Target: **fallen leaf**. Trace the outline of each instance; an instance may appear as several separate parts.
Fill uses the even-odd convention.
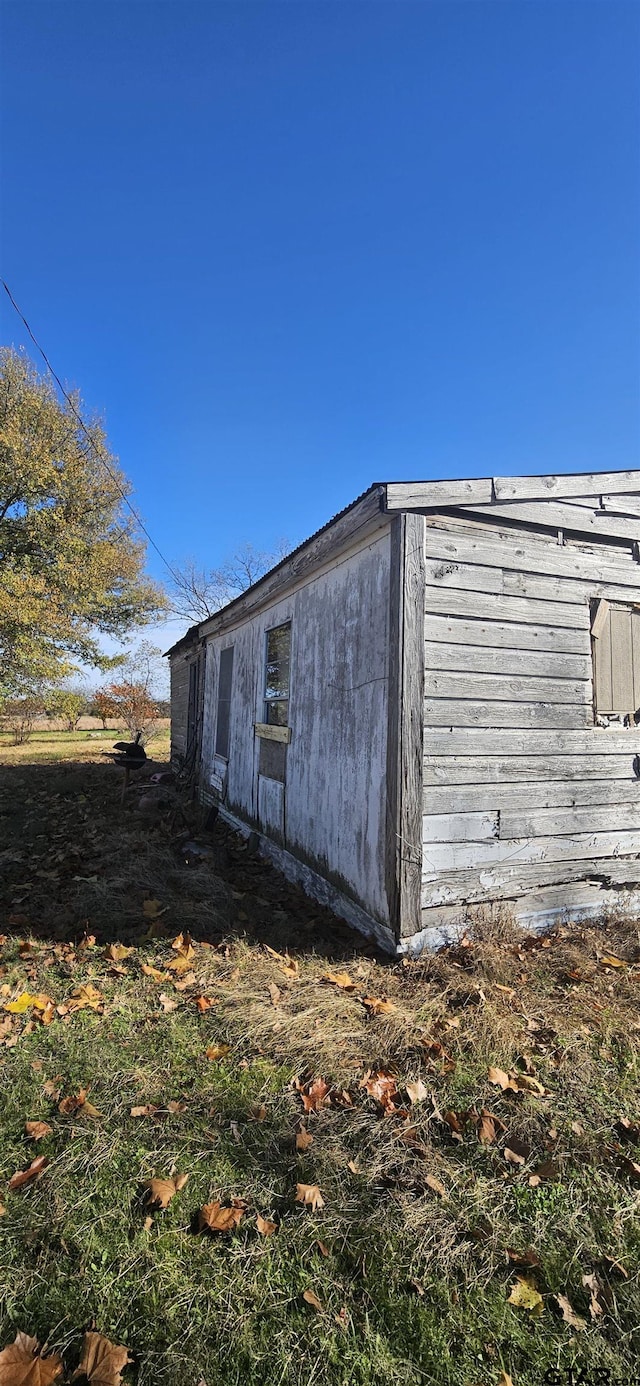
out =
[[[319,1186],[315,1185],[310,1185],[298,1182],[295,1202],[299,1202],[309,1207],[314,1211],[325,1206],[325,1202],[321,1194]]]
[[[295,1142],[297,1150],[303,1152],[307,1150],[313,1142],[314,1138],[308,1131],[302,1123],[296,1133]]]
[[[32,1181],[39,1178],[45,1167],[48,1165],[49,1161],[46,1156],[39,1156],[31,1162],[30,1166],[25,1170],[15,1172],[8,1181],[8,1189],[15,1190]]]
[[[590,1303],[589,1308],[591,1317],[594,1321],[604,1313],[607,1306],[607,1297],[611,1295],[611,1290],[607,1292],[595,1272],[590,1274],[583,1274],[582,1279],[582,1286],[590,1290]]]
[[[599,961],[600,965],[615,968],[623,968],[627,966],[626,962],[611,954],[601,955],[598,961]]]
[[[60,1101],[58,1105],[59,1112],[64,1115],[71,1115],[86,1103],[87,1090],[81,1088],[76,1095],[70,1095]]]
[[[44,1095],[51,1098],[53,1101],[57,1101],[61,1091],[62,1075],[57,1075],[52,1079],[46,1080],[43,1085],[42,1090]]]
[[[131,1107],[130,1112],[130,1116],[133,1118],[148,1118],[152,1117],[160,1110],[157,1106],[150,1104]]]
[[[619,1261],[607,1255],[603,1255],[601,1258],[601,1262],[609,1273],[615,1274],[625,1279],[628,1278],[629,1273]]]
[[[303,1292],[302,1297],[306,1303],[307,1303],[317,1311],[319,1312],[323,1312],[323,1307],[320,1301],[314,1292],[314,1291],[308,1289]]]
[[[405,1084],[405,1089],[412,1105],[415,1105],[426,1100],[428,1093],[427,1088],[419,1078],[416,1082],[409,1082]]]
[[[25,1131],[28,1137],[36,1142],[52,1134],[52,1127],[47,1123],[43,1121],[27,1121],[25,1124]]]
[[[166,1110],[168,1114],[173,1115],[181,1114],[185,1112],[187,1108],[187,1103],[175,1100],[169,1100],[166,1105]]]
[[[427,1174],[425,1177],[425,1182],[430,1189],[446,1201],[448,1196],[445,1188],[441,1181],[431,1174]]]
[[[231,1049],[231,1045],[221,1044],[216,1045],[209,1045],[206,1050],[206,1057],[211,1061],[220,1060],[230,1053]]]
[[[489,1066],[488,1071],[488,1078],[491,1083],[499,1086],[504,1090],[510,1089],[517,1090],[517,1085],[513,1082],[508,1073],[501,1069],[493,1066]]]
[[[638,1145],[640,1145],[640,1125],[633,1123],[626,1118],[622,1118],[614,1123],[614,1128],[620,1140]]]
[[[516,1264],[537,1267],[541,1265],[539,1254],[532,1248],[528,1248],[523,1252],[518,1252],[511,1248],[506,1248],[506,1254],[509,1260]]]
[[[116,1345],[98,1332],[85,1332],[81,1360],[73,1374],[71,1380],[83,1375],[92,1386],[121,1386],[121,1371],[133,1360],[129,1356],[127,1348]]]
[[[166,1179],[160,1178],[154,1178],[146,1182],[144,1186],[148,1191],[147,1200],[148,1206],[165,1210],[176,1193],[182,1189],[189,1178],[188,1174],[177,1175]]]
[[[504,1157],[507,1162],[516,1165],[521,1165],[527,1162],[530,1157],[531,1152],[529,1146],[518,1138],[514,1136],[509,1136],[506,1140],[504,1150]]]
[[[576,1314],[568,1298],[562,1294],[553,1295],[562,1313],[563,1320],[573,1328],[577,1330],[582,1330],[586,1328],[586,1321]]]
[[[256,1215],[256,1221],[258,1230],[261,1235],[267,1238],[277,1231],[277,1224],[273,1221],[263,1218],[259,1212]]]
[[[40,1355],[40,1345],[37,1339],[19,1331],[14,1343],[7,1346],[0,1353],[0,1382],[5,1386],[49,1386],[63,1374],[63,1362],[58,1354],[53,1353],[45,1357]]]
[[[396,1011],[395,1005],[386,998],[362,997],[362,1003],[369,1015],[387,1014]]]
[[[196,984],[196,976],[194,972],[190,971],[181,976],[180,980],[174,980],[174,986],[176,991],[183,992]]]
[[[195,998],[195,1003],[201,1013],[204,1013],[213,1007],[215,1003],[215,1000],[204,995]]]
[[[49,1006],[54,1006],[51,998],[42,994],[32,994],[28,992],[24,992],[15,1000],[5,1005],[5,1010],[13,1014],[24,1014],[28,1010],[34,1008],[43,1012]]]
[[[525,1310],[536,1316],[540,1315],[543,1311],[543,1299],[532,1280],[528,1277],[518,1276],[512,1288],[507,1302]]]
[[[133,952],[133,949],[125,946],[118,942],[109,945],[105,950],[103,956],[108,961],[116,964],[121,962]]]
[[[158,1000],[164,1012],[167,1013],[174,1011],[178,1008],[178,1001],[169,997],[164,992],[159,995]]]
[[[142,963],[141,966],[141,970],[144,975],[151,977],[158,982],[169,980],[167,973],[151,965]]]
[[[195,955],[195,950],[193,946],[191,937],[188,932],[181,932],[173,941],[171,945],[172,949],[182,956],[188,959],[192,959]]]
[[[257,1103],[253,1103],[249,1108],[247,1113],[248,1119],[261,1123],[266,1120],[268,1114],[266,1105]]]
[[[281,999],[281,991],[275,983],[270,983],[268,988],[273,1007],[277,1007]]]
[[[199,1212],[199,1220],[200,1230],[207,1229],[212,1232],[221,1233],[231,1232],[239,1223],[244,1215],[246,1206],[242,1200],[233,1200],[231,1206],[223,1206],[217,1201],[203,1206]]]
[[[505,1125],[497,1115],[493,1114],[488,1108],[483,1108],[478,1119],[478,1138],[481,1144],[492,1144],[496,1139],[499,1133],[506,1129]]]
[[[94,987],[92,983],[87,983],[75,989],[71,997],[66,1003],[67,1010],[72,1013],[82,1009],[88,1008],[100,1013],[102,1012],[104,1005],[104,999],[99,991]]]
[[[167,970],[180,974],[191,972],[191,961],[189,957],[183,954],[179,954],[174,958],[166,963]]]
[[[356,987],[356,983],[351,978],[347,972],[343,971],[338,973],[329,973],[324,975],[323,980],[340,989],[350,992],[354,991]]]
[[[443,1120],[450,1128],[453,1138],[462,1144],[464,1136],[464,1127],[466,1114],[457,1114],[454,1110],[449,1110],[444,1113]]]
[[[534,1188],[543,1181],[552,1181],[558,1176],[559,1168],[557,1164],[553,1161],[545,1161],[536,1168],[529,1177],[529,1185]]]
[[[330,1085],[320,1076],[303,1086],[296,1079],[296,1085],[305,1111],[310,1112],[329,1105]]]
[[[388,1112],[393,1112],[396,1108],[395,1100],[398,1096],[398,1090],[395,1076],[384,1069],[375,1072],[368,1070],[358,1086],[363,1089]]]

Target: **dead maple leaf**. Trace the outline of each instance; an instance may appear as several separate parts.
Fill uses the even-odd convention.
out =
[[[224,1044],[219,1044],[215,1045],[209,1045],[206,1050],[206,1057],[211,1061],[217,1061],[227,1056],[231,1050],[231,1046]]]
[[[313,1307],[318,1312],[323,1312],[323,1306],[313,1290],[308,1289],[303,1292],[302,1297],[306,1303]]]
[[[329,1105],[330,1085],[320,1076],[305,1085],[300,1084],[299,1080],[295,1080],[294,1085],[299,1093],[305,1111],[310,1112]]]
[[[121,962],[133,952],[133,948],[127,947],[117,942],[108,945],[103,954],[106,961],[117,964]]]
[[[41,1356],[40,1344],[37,1339],[19,1331],[15,1341],[0,1352],[0,1383],[4,1386],[49,1386],[63,1374],[63,1361],[56,1352],[45,1357]]]
[[[443,1120],[449,1127],[454,1140],[462,1143],[464,1138],[464,1128],[467,1114],[463,1113],[459,1114],[452,1110],[449,1110],[444,1113]]]
[[[531,1278],[523,1276],[517,1276],[507,1302],[530,1313],[536,1317],[543,1312],[543,1299]]]
[[[211,998],[204,995],[201,995],[195,999],[195,1003],[198,1009],[203,1014],[214,1006],[216,998]]]
[[[507,1162],[513,1165],[521,1165],[527,1162],[530,1157],[531,1151],[529,1145],[512,1135],[506,1138],[504,1150],[504,1157]]]
[[[171,945],[172,949],[182,956],[188,959],[192,959],[195,955],[195,950],[192,942],[191,935],[187,932],[181,932],[173,941]]]
[[[478,1138],[481,1143],[486,1145],[494,1143],[499,1133],[506,1129],[505,1125],[498,1116],[494,1114],[487,1108],[483,1108],[478,1119]]]
[[[164,1012],[169,1013],[176,1010],[178,1007],[178,1002],[175,998],[171,998],[163,992],[159,996],[158,1000]]]
[[[313,1142],[314,1138],[305,1127],[303,1123],[301,1123],[296,1133],[295,1142],[297,1150],[303,1152],[307,1150]]]
[[[60,1101],[58,1105],[59,1112],[64,1115],[71,1115],[74,1113],[86,1103],[87,1093],[86,1089],[80,1089],[77,1094],[68,1096]]]
[[[395,1012],[396,1008],[394,1004],[386,998],[376,998],[368,996],[362,998],[362,1003],[370,1016]]]
[[[28,992],[22,992],[19,997],[10,1003],[6,1004],[5,1009],[12,1014],[25,1014],[27,1010],[34,1009],[40,1011],[44,1011],[50,1006],[54,1006],[52,999],[46,995],[42,994],[32,994]]]
[[[47,1123],[43,1121],[25,1121],[25,1131],[28,1137],[36,1142],[52,1134],[52,1127]]]
[[[277,1230],[277,1223],[269,1219],[263,1218],[259,1212],[256,1215],[256,1222],[259,1233],[264,1237],[268,1237],[274,1234]]]
[[[189,1178],[189,1174],[178,1174],[168,1178],[153,1178],[145,1183],[144,1187],[147,1192],[147,1203],[149,1207],[154,1207],[162,1210],[166,1209],[173,1198],[185,1185]]]
[[[66,1010],[71,1014],[79,1010],[87,1008],[102,1014],[104,1007],[104,998],[91,982],[80,986],[74,990],[71,997],[66,1003]]]
[[[281,999],[281,991],[275,983],[270,983],[268,989],[273,1007],[277,1007]]]
[[[196,984],[196,977],[195,972],[191,971],[181,975],[180,980],[174,980],[173,984],[176,991],[183,992]]]
[[[322,1196],[319,1186],[315,1185],[310,1185],[298,1182],[295,1202],[299,1202],[315,1211],[325,1206],[325,1201]]]
[[[324,975],[323,980],[334,986],[347,992],[352,992],[356,989],[356,984],[347,972],[343,971],[338,973],[329,973]]]
[[[425,1177],[425,1182],[429,1188],[440,1196],[443,1200],[447,1200],[448,1196],[445,1188],[441,1181],[431,1174],[427,1174]]]
[[[396,1108],[396,1100],[398,1093],[396,1079],[394,1075],[385,1070],[372,1071],[368,1069],[359,1085],[364,1090],[388,1112],[394,1112]]]
[[[151,965],[142,963],[141,966],[141,970],[143,974],[152,978],[157,982],[165,981],[169,980],[167,973]]]
[[[576,1314],[568,1298],[562,1294],[553,1295],[562,1313],[563,1320],[573,1328],[577,1330],[582,1330],[586,1328],[586,1321]]]
[[[85,1332],[81,1361],[71,1377],[72,1382],[78,1377],[85,1377],[92,1386],[121,1386],[123,1369],[133,1360],[129,1356],[127,1348],[116,1345],[98,1332]]]
[[[173,959],[166,963],[167,970],[180,974],[191,972],[191,961],[189,956],[180,953]]]
[[[207,1230],[217,1233],[231,1233],[241,1220],[246,1209],[246,1203],[242,1200],[232,1200],[231,1206],[224,1206],[218,1201],[203,1206],[199,1211],[199,1222],[200,1230]]]
[[[50,1163],[46,1156],[39,1156],[31,1162],[30,1166],[24,1170],[15,1172],[8,1181],[8,1189],[15,1190],[39,1178],[45,1167]]]
[[[415,1105],[427,1099],[428,1092],[422,1080],[419,1079],[414,1082],[409,1082],[405,1084],[405,1089],[412,1105]]]

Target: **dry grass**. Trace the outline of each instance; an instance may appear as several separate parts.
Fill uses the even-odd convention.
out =
[[[107,765],[74,765],[7,768],[3,793],[6,935],[0,964],[5,998],[39,990],[64,1003],[76,985],[91,981],[105,997],[104,1014],[85,1011],[45,1027],[20,1016],[0,1053],[0,1197],[8,1207],[1,1228],[0,1344],[22,1327],[72,1354],[89,1322],[131,1348],[138,1386],[281,1382],[338,1386],[498,1383],[504,1369],[518,1386],[538,1386],[551,1366],[630,1375],[637,1353],[639,1234],[633,1143],[621,1144],[619,1118],[638,1121],[640,951],[636,928],[619,918],[590,928],[567,925],[545,940],[523,935],[503,912],[481,915],[463,945],[406,965],[382,957],[268,869],[222,826],[199,838],[210,854],[198,865],[185,865],[183,820],[171,807],[153,823],[135,814],[135,795],[120,809],[118,773]],[[25,1117],[49,1120],[51,1169],[34,1187],[5,1196],[6,1176],[29,1161],[22,1128]],[[193,1216],[203,1202],[241,1195],[250,1206],[233,1238],[194,1236]],[[191,1176],[185,1191],[145,1230],[139,1185],[174,1165]],[[507,1303],[518,1265],[506,1253],[533,1247],[541,1263],[530,1271],[544,1298],[544,1314],[536,1320]],[[61,1074],[65,1093],[88,1087],[99,1118],[64,1117],[42,1093],[43,1079]],[[323,1076],[331,1087],[325,1104],[303,1118],[314,1143],[303,1153],[294,1144],[304,1110],[295,1084]],[[172,941],[180,931],[192,935],[194,982],[176,990]],[[360,1083],[379,1069],[396,1081],[396,1111],[387,1112]],[[488,1079],[489,1066],[533,1078],[543,1092],[503,1091]],[[294,1201],[297,1182],[320,1185],[326,1206],[313,1214]],[[132,1120],[132,1105],[184,1103],[181,1112]],[[598,1274],[604,1311],[592,1318],[582,1275]],[[587,1326],[575,1332],[561,1318],[556,1295],[565,1293]],[[499,1120],[494,1142],[479,1140],[479,1115],[486,1108]],[[114,972],[104,947],[116,939],[133,949]],[[265,1241],[256,1232],[254,1211],[277,1220],[278,1233]],[[530,1147],[524,1164],[512,1165],[504,1155],[511,1137]],[[371,1016],[363,998],[386,999],[392,1009]],[[531,1185],[532,1172],[551,1159],[553,1175]],[[324,1307],[318,1314],[300,1298],[310,1287]],[[228,1056],[210,1061],[205,1049],[228,1044]],[[354,985],[347,991],[328,979],[343,971]],[[198,827],[199,810],[186,806],[191,831]],[[159,981],[142,973],[141,964],[159,969]],[[213,1003],[201,1014],[197,995]]]

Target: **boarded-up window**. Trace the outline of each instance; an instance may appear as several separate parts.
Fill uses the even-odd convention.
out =
[[[228,760],[229,754],[231,698],[232,690],[234,646],[225,649],[221,652],[219,672],[217,710],[215,753]]]
[[[592,646],[593,652],[595,709],[597,714],[635,714],[640,708],[640,609],[601,601],[594,603],[592,614]]]
[[[290,622],[271,629],[266,632],[265,705],[265,722],[270,725],[289,726],[290,666],[291,624]]]

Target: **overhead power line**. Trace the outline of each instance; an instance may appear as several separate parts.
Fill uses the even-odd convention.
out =
[[[133,516],[137,524],[175,581],[180,579],[154,540],[139,514],[131,503],[116,474],[108,462],[99,452],[72,398],[68,393],[54,369],[26,319],[16,302],[6,281],[0,281],[16,313],[21,320],[28,334],[67,403],[93,451],[95,456],[108,473],[123,501]]]

